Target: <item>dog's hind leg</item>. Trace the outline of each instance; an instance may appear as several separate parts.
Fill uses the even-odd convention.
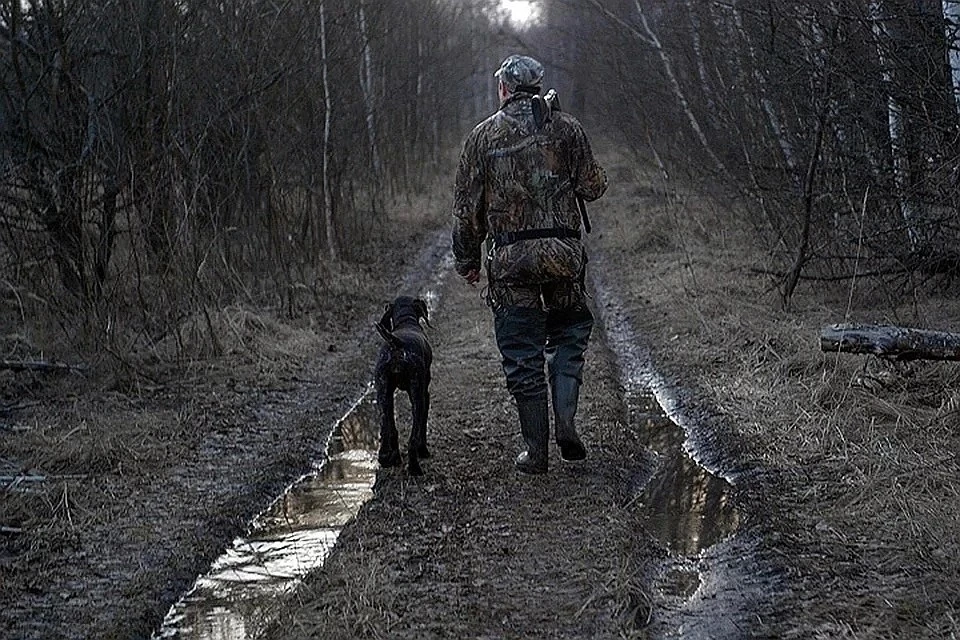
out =
[[[426,444],[426,435],[427,415],[429,408],[429,395],[427,384],[422,380],[418,380],[411,383],[409,391],[412,413],[412,426],[408,448],[408,469],[411,475],[422,475],[423,472],[418,459],[430,457]]]
[[[417,452],[419,458],[424,459],[429,458],[431,455],[427,446],[427,436],[426,432],[427,428],[427,422],[429,414],[430,398],[429,390],[424,392],[425,404],[423,415],[423,420],[421,429],[421,435]]]
[[[399,465],[401,461],[398,439],[398,434],[395,421],[394,404],[394,387],[386,380],[378,378],[376,382],[377,401],[380,414],[380,442],[378,456],[378,461],[382,467],[390,467]]]

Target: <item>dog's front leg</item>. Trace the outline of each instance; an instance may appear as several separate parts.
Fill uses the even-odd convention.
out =
[[[412,413],[412,426],[408,449],[408,468],[411,475],[422,475],[423,471],[419,463],[419,458],[428,458],[430,454],[427,448],[426,439],[426,430],[429,407],[429,398],[428,383],[421,379],[411,384],[409,391]]]
[[[377,376],[376,381],[377,401],[380,413],[380,442],[378,456],[378,461],[382,467],[390,467],[399,465],[401,461],[399,450],[398,435],[395,421],[394,404],[394,388],[391,382],[383,376]]]

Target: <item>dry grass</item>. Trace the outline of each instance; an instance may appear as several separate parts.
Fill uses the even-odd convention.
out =
[[[396,622],[397,615],[394,603],[397,595],[386,578],[385,568],[374,554],[367,554],[360,559],[362,566],[345,568],[346,575],[360,577],[359,581],[344,582],[338,597],[332,604],[329,599],[317,598],[309,586],[298,596],[308,603],[297,617],[307,619],[350,620],[349,624],[340,629],[343,638],[367,637],[374,638],[388,638],[391,624]],[[328,629],[326,637],[339,637],[334,630]],[[345,570],[341,567],[333,570]]]
[[[917,295],[905,301],[879,294],[874,282],[826,289],[802,284],[790,312],[782,310],[774,283],[750,270],[766,261],[753,247],[753,232],[734,209],[687,192],[670,191],[622,158],[609,158],[613,189],[591,212],[596,230],[591,241],[614,257],[639,332],[651,339],[659,365],[719,414],[776,486],[776,503],[769,508],[781,518],[778,548],[795,590],[777,618],[768,622],[773,636],[801,638],[956,637],[960,610],[956,586],[960,573],[960,365],[925,363],[897,367],[868,357],[826,355],[819,351],[818,332],[824,322],[890,319],[917,326],[949,330],[960,309],[953,300]],[[209,415],[223,409],[219,427],[243,420],[215,393],[245,394],[226,382],[265,388],[325,349],[355,348],[342,342],[344,318],[366,318],[384,302],[377,294],[397,285],[388,274],[405,272],[384,249],[391,242],[417,243],[424,213],[439,207],[427,197],[397,204],[388,215],[397,225],[366,245],[362,263],[299,274],[274,305],[255,304],[256,296],[198,309],[175,323],[174,330],[151,340],[119,317],[110,328],[117,355],[103,359],[95,376],[39,381],[23,375],[2,380],[9,398],[34,395],[51,408],[24,431],[4,435],[4,458],[51,478],[43,492],[8,492],[2,496],[5,526],[20,525],[40,532],[21,560],[43,562],[47,550],[76,544],[77,532],[116,506],[111,487],[130,481],[129,490],[176,461],[208,428]],[[394,577],[376,553],[349,556],[357,565],[337,567],[347,556],[333,556],[329,573],[363,578],[336,585],[337,598],[307,598],[326,610],[288,620],[350,620],[349,626],[325,629],[329,637],[388,637],[398,617]],[[49,316],[47,302],[13,297],[6,302],[11,328],[5,351],[15,356],[76,354],[57,324],[25,326],[25,318]],[[648,549],[628,549],[603,579],[598,599],[612,599],[628,633],[642,635],[650,604],[636,560]],[[353,526],[343,534],[362,549],[364,532]],[[175,395],[191,387],[198,396],[187,402]],[[26,584],[0,580],[0,591],[19,588]],[[85,476],[65,483],[55,476]]]
[[[54,636],[59,632],[108,637],[138,637],[157,622],[158,599],[190,585],[172,582],[192,579],[214,550],[257,510],[286,474],[305,468],[321,441],[323,420],[331,419],[343,397],[354,392],[369,364],[361,349],[370,319],[392,295],[429,232],[437,227],[437,212],[413,202],[382,230],[383,239],[357,260],[301,270],[283,290],[268,276],[258,284],[223,281],[211,296],[173,302],[160,290],[149,301],[156,314],[128,305],[100,318],[73,318],[44,301],[23,296],[5,297],[0,315],[10,330],[0,341],[5,357],[90,363],[85,374],[41,374],[0,371],[0,465],[10,474],[26,473],[46,479],[12,490],[0,485],[0,524],[10,530],[0,534],[0,598],[15,605],[0,619],[0,628],[29,619]],[[322,397],[322,411],[299,418],[302,399]],[[63,606],[61,592],[77,600],[96,592],[97,602],[89,607]],[[53,607],[60,617],[35,614],[32,607]]]
[[[960,606],[955,582],[960,575],[960,463],[957,456],[960,449],[960,364],[919,362],[900,366],[865,356],[822,354],[819,349],[819,330],[826,322],[896,320],[905,325],[950,330],[960,310],[960,302],[917,294],[901,304],[877,293],[877,283],[865,282],[828,288],[803,283],[793,302],[793,311],[784,311],[772,280],[754,274],[750,267],[764,264],[764,255],[752,249],[751,231],[741,221],[702,198],[673,195],[671,199],[647,197],[637,214],[643,221],[616,222],[616,232],[602,239],[603,248],[635,255],[635,272],[647,274],[647,284],[633,285],[633,304],[664,368],[681,376],[680,384],[694,388],[705,402],[720,409],[725,421],[747,445],[748,454],[785,481],[777,509],[789,519],[786,532],[797,548],[787,550],[803,588],[796,595],[806,608],[792,637],[839,638],[956,637]],[[615,208],[636,208],[633,194],[612,194],[630,201]],[[676,230],[672,245],[661,240],[665,229]],[[711,235],[702,233],[704,228],[725,230]]]
[[[240,356],[240,360],[252,364],[289,359],[302,360],[317,348],[317,335],[308,329],[293,327],[283,322],[273,314],[239,305],[234,305],[212,311],[204,310],[196,312],[181,323],[175,337],[167,340],[173,344],[166,349],[174,349],[187,356],[187,360],[201,360],[226,356]],[[163,349],[164,345],[158,345],[158,349]]]

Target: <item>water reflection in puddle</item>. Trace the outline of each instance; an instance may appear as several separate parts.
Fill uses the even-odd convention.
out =
[[[699,584],[699,569],[688,561],[698,558],[703,551],[735,533],[739,525],[739,513],[733,497],[733,486],[721,472],[705,465],[693,437],[696,425],[687,424],[669,387],[654,368],[650,352],[632,326],[630,314],[605,280],[604,258],[601,254],[597,257],[598,267],[591,272],[594,294],[609,346],[616,355],[625,389],[630,422],[647,447],[658,454],[657,469],[639,494],[646,528],[682,566],[673,577],[667,576],[670,589],[683,596],[690,596]]]
[[[321,566],[332,551],[342,529],[372,496],[378,468],[376,457],[378,443],[377,410],[372,385],[335,426],[326,447],[327,458],[317,470],[294,483],[269,509],[254,520],[249,536],[237,540],[169,611],[154,639],[176,638],[186,640],[249,640],[257,637],[267,628],[277,596],[290,592],[312,570]],[[429,286],[420,294],[425,300],[431,317],[438,311],[440,287],[445,276],[452,271],[453,259],[446,233],[439,230],[418,261],[423,268],[411,271],[399,289],[412,290],[425,271],[430,271]],[[401,402],[396,405],[398,422],[410,420],[408,404]]]
[[[199,640],[244,640],[258,636],[268,621],[268,612],[276,597],[293,589],[309,571],[321,565],[332,550],[340,532],[371,496],[377,470],[376,406],[369,389],[334,428],[327,447],[328,458],[318,470],[295,483],[252,523],[249,536],[237,540],[213,565],[208,573],[197,580],[194,586],[168,613],[161,628],[153,637]]]
[[[733,487],[727,480],[711,473],[687,454],[683,446],[686,436],[683,430],[665,416],[651,396],[645,396],[631,402],[631,423],[636,426],[646,446],[658,454],[659,462],[657,470],[644,487],[641,498],[645,527],[662,544],[673,553],[684,556],[696,556],[703,550],[721,541],[736,531],[739,523],[739,516],[733,497]]]

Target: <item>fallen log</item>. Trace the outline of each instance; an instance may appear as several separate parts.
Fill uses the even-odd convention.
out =
[[[871,354],[881,357],[904,361],[920,359],[953,361],[960,360],[960,334],[940,331],[884,325],[833,324],[823,327],[820,336],[821,350],[825,352],[861,354]]]

